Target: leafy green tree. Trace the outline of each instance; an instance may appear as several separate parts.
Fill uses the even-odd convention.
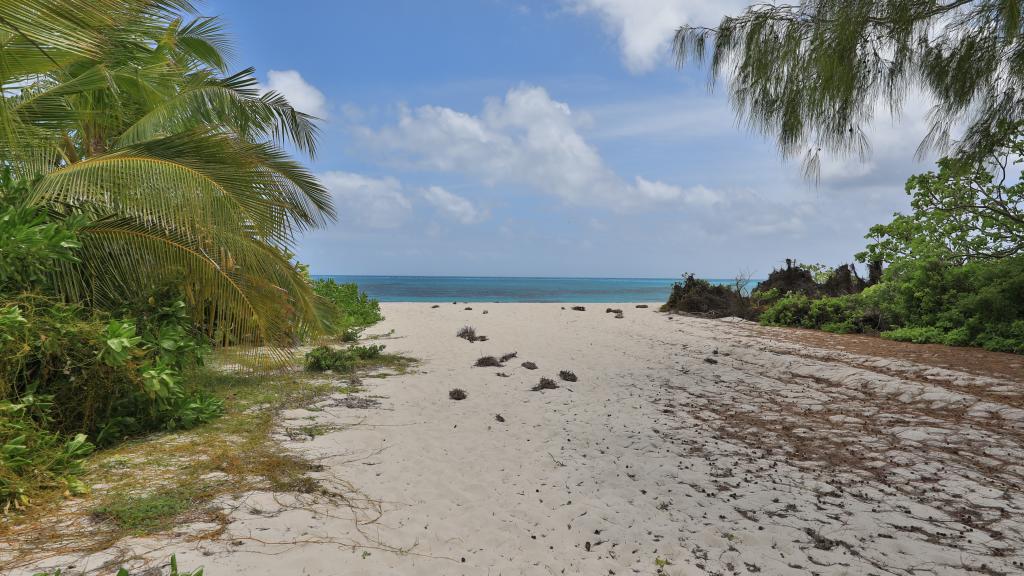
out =
[[[969,261],[999,259],[1024,254],[1024,188],[1019,167],[1024,155],[1024,137],[1019,130],[1008,130],[1003,137],[1005,141],[985,160],[966,158],[943,158],[938,163],[938,171],[911,176],[905,187],[914,211],[910,214],[895,214],[892,222],[873,226],[866,237],[870,241],[866,251],[856,255],[862,261],[879,261],[894,262],[906,259],[937,259],[953,264],[962,264]]]
[[[814,173],[821,148],[836,152],[865,154],[869,147],[864,128],[872,122],[878,101],[884,101],[896,115],[908,94],[920,93],[934,101],[929,132],[919,150],[944,149],[951,143],[951,130],[961,122],[967,126],[959,150],[985,150],[1001,124],[1024,119],[1024,19],[1020,0],[804,0],[791,4],[762,3],[751,6],[738,16],[724,18],[717,28],[681,26],[673,43],[680,66],[692,61],[710,64],[712,85],[721,77],[730,85],[733,104],[740,119],[755,130],[776,138],[780,151],[787,157],[804,156],[807,169]]]
[[[279,340],[295,323],[317,325],[314,294],[287,255],[297,232],[322,225],[334,216],[329,195],[316,178],[284,150],[285,145],[312,156],[318,135],[315,119],[295,110],[279,93],[261,92],[251,68],[229,74],[230,46],[219,19],[199,17],[188,0],[0,0],[0,157],[17,180],[33,183],[23,205],[42,209],[56,219],[83,218],[89,223],[77,228],[77,261],[61,260],[51,269],[49,283],[65,298],[108,308],[173,278],[185,294],[197,321],[226,341],[245,339],[264,342]]]

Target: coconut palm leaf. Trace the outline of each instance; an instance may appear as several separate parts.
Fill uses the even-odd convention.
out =
[[[30,201],[60,215],[85,215],[92,223],[80,229],[82,246],[78,262],[62,262],[53,272],[53,283],[66,298],[111,308],[138,294],[172,280],[188,295],[195,318],[221,342],[285,343],[293,333],[316,330],[318,301],[288,255],[296,233],[324,225],[334,214],[329,194],[308,170],[281,149],[286,144],[308,154],[314,154],[318,132],[314,118],[296,111],[280,93],[261,93],[252,69],[226,74],[231,51],[219,19],[185,17],[195,12],[186,0],[0,0],[0,152],[15,175],[33,181]]]

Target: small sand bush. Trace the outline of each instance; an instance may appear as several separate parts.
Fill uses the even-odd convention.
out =
[[[493,356],[484,356],[477,359],[474,366],[479,367],[501,367],[502,365],[498,359]]]
[[[453,400],[459,401],[464,399],[468,396],[464,389],[456,388],[449,391],[449,398]]]
[[[460,329],[457,333],[457,337],[464,339],[470,342],[486,341],[487,337],[482,335],[478,335],[473,327],[467,325]]]
[[[577,377],[572,371],[564,370],[559,371],[559,376],[563,381],[572,382],[577,382]]]
[[[553,380],[549,378],[542,377],[538,383],[538,384],[531,388],[531,391],[538,391],[551,389],[555,389],[559,388],[558,384]]]
[[[526,361],[521,364],[522,367],[527,369],[530,370],[535,370],[538,368],[537,364],[531,361]]]

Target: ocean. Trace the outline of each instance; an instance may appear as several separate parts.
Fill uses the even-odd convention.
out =
[[[663,278],[573,278],[401,276],[314,275],[314,278],[332,278],[341,283],[354,282],[371,297],[383,302],[417,301],[422,302],[585,302],[665,302],[673,284],[681,279]],[[731,284],[733,280],[721,279],[708,279],[714,284]]]

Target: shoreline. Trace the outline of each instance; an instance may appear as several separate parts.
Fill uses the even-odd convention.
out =
[[[321,501],[294,494],[252,492],[221,502],[231,519],[221,538],[194,542],[185,537],[149,537],[124,543],[136,554],[157,562],[173,551],[184,568],[204,566],[207,575],[304,573],[311,574],[669,574],[743,573],[792,574],[908,573],[928,557],[936,574],[960,574],[967,570],[1014,571],[1023,534],[1024,387],[1020,382],[798,342],[786,331],[744,323],[674,316],[619,303],[580,303],[587,311],[574,311],[571,304],[440,305],[417,303],[381,303],[386,320],[366,332],[389,351],[418,358],[418,367],[406,374],[361,380],[362,392],[282,412],[281,429],[318,425],[326,432],[311,438],[280,437],[284,448],[312,459],[322,468],[310,476],[341,489],[339,500]],[[479,356],[518,353],[502,367],[474,368]],[[469,343],[454,334],[469,324],[489,340]],[[542,375],[558,382],[557,390],[530,391]],[[451,388],[463,388],[469,397],[459,402],[448,398]],[[573,370],[579,381],[560,381],[559,370]],[[606,307],[623,308],[623,319],[605,312]],[[523,361],[536,362],[537,371],[521,367]]]

